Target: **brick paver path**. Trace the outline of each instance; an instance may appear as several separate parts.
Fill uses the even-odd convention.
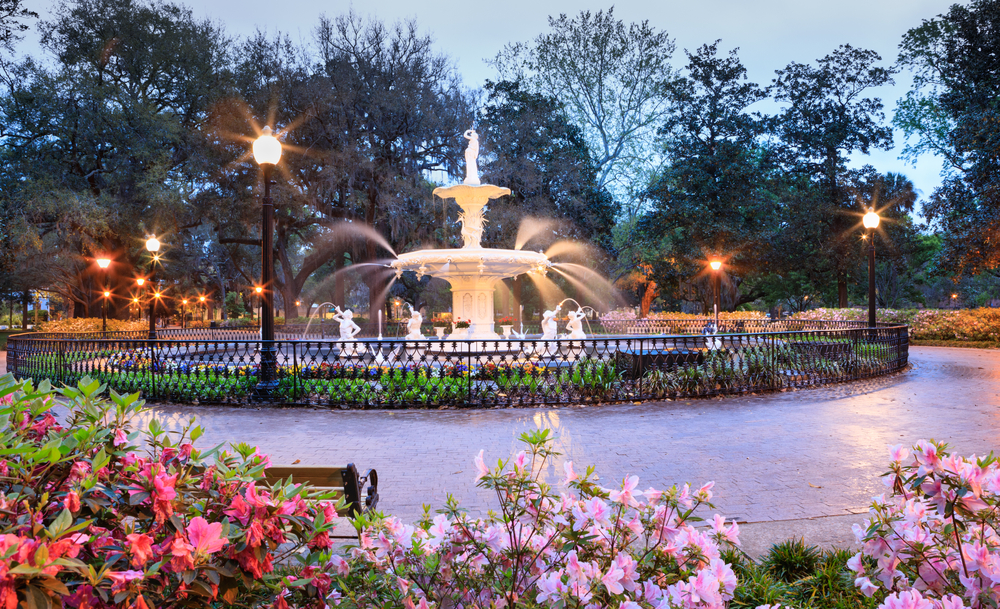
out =
[[[175,429],[193,415],[208,430],[198,445],[210,446],[220,442],[246,441],[271,454],[274,462],[330,465],[353,461],[363,470],[372,466],[380,472],[381,508],[410,520],[420,514],[422,502],[439,508],[449,491],[474,513],[492,507],[488,494],[474,488],[472,458],[482,448],[493,461],[519,450],[518,435],[541,426],[552,429],[557,450],[563,453],[546,474],[552,482],[562,477],[562,460],[573,459],[578,471],[590,463],[609,487],[624,474],[639,474],[641,488],[668,486],[675,483],[715,481],[715,501],[722,514],[753,522],[835,515],[864,510],[871,496],[881,492],[887,444],[910,443],[927,436],[947,442],[960,452],[983,454],[998,447],[1000,432],[1000,351],[989,350],[911,347],[912,370],[890,377],[777,394],[657,403],[534,409],[399,411],[333,411],[313,409],[241,409],[226,407],[154,406],[150,414]]]

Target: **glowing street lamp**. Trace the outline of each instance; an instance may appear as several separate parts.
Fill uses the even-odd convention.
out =
[[[201,305],[202,309],[200,319],[201,323],[205,321],[206,303],[206,297],[202,295],[203,296],[199,296],[199,301]]]
[[[186,306],[188,302],[188,299],[182,299],[182,329],[185,329],[186,325]]]
[[[154,235],[146,241],[145,246],[148,252],[152,255],[153,259],[150,269],[150,281],[152,281],[153,274],[155,273],[155,264],[159,259],[157,253],[160,249],[161,243]],[[155,298],[150,298],[149,323],[148,335],[150,340],[156,340],[157,338],[155,323],[155,308],[157,300],[160,298],[160,292],[156,291]],[[144,280],[137,280],[140,286],[146,281]]]
[[[870,328],[876,328],[876,309],[875,268],[875,254],[874,231],[879,226],[880,218],[873,208],[869,208],[868,212],[864,215],[862,221],[864,226],[868,232],[869,250],[868,254],[869,280],[869,288],[868,292],[869,306],[868,323]]]
[[[103,272],[102,275],[102,289],[104,293],[104,299],[102,302],[102,332],[107,332],[107,301],[109,294],[107,290],[107,270],[111,264],[111,260],[105,257],[101,257],[96,260],[99,267]]]
[[[719,313],[720,307],[721,275],[720,270],[722,266],[722,261],[714,258],[709,265],[713,272],[713,287],[714,297],[713,301],[714,305],[714,314],[715,332],[719,332]]]
[[[257,386],[258,395],[268,400],[279,385],[276,378],[277,352],[274,344],[273,267],[273,204],[270,193],[272,171],[281,158],[282,147],[269,126],[265,126],[260,136],[253,142],[253,156],[263,171],[264,191],[262,206],[262,230],[261,234],[262,262],[261,284],[256,291],[261,294],[260,309],[261,338],[260,357],[260,381]]]

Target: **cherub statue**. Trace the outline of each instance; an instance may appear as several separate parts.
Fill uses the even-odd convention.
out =
[[[466,171],[466,176],[464,180],[464,184],[469,185],[481,185],[478,172],[478,157],[480,148],[478,135],[475,130],[471,129],[465,132],[464,136],[469,142],[465,152],[465,158],[467,166]]]
[[[411,306],[411,317],[407,320],[406,325],[407,333],[404,338],[408,340],[421,340],[425,338],[421,331],[421,326],[423,319],[422,315],[419,310],[413,309]]]
[[[340,322],[340,341],[347,341],[354,340],[355,336],[362,330],[353,320],[353,312],[350,310],[343,310],[342,312],[338,305],[335,309],[335,313],[332,318]]]
[[[586,339],[587,337],[583,330],[582,321],[586,315],[581,308],[576,311],[570,311],[567,313],[569,320],[567,324],[567,338],[574,339]]]
[[[557,337],[557,322],[555,318],[561,309],[561,305],[557,305],[557,307],[553,310],[543,312],[543,318],[541,322],[542,333],[541,340],[555,340]]]

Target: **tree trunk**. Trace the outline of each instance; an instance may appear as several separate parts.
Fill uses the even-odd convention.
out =
[[[848,298],[847,281],[842,277],[838,277],[838,302],[839,308],[848,308]]]
[[[22,323],[21,325],[22,329],[27,330],[28,320],[28,308],[30,297],[30,292],[26,289],[22,294]]]

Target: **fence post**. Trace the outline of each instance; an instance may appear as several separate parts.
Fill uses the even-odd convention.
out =
[[[65,345],[64,341],[60,340],[57,342],[59,353],[58,367],[59,375],[59,379],[61,383],[65,383]]]
[[[150,363],[151,385],[151,398],[155,399],[157,394],[156,377],[156,351],[157,345],[154,343],[150,343],[151,346],[150,351]]]
[[[636,399],[642,399],[642,381],[645,371],[643,363],[645,340],[646,339],[640,338],[638,348],[638,360],[636,363],[636,368],[638,375],[636,393]]]
[[[293,385],[292,400],[293,402],[297,400],[298,373],[299,375],[297,359],[297,342],[291,341],[290,343],[292,347],[293,353],[292,381]]]
[[[472,382],[473,378],[472,371],[472,343],[466,340],[467,374],[467,406],[471,406],[472,402]]]

